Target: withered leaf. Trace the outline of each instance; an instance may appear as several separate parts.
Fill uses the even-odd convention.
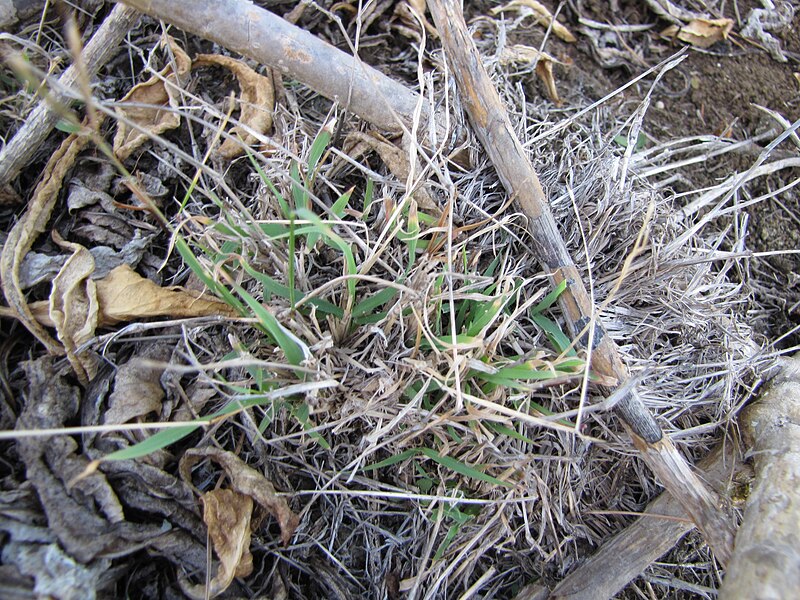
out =
[[[105,327],[128,321],[158,317],[187,318],[205,316],[221,316],[234,317],[239,315],[232,307],[212,297],[203,297],[201,293],[193,293],[178,287],[164,288],[141,276],[125,263],[113,269],[107,276],[94,282],[98,305],[97,327]],[[32,302],[27,308],[38,324],[48,327],[55,327],[54,321],[49,313],[49,302]]]
[[[434,39],[438,39],[438,30],[426,19],[426,0],[407,0],[404,2],[400,2],[395,5],[394,15],[400,19],[403,25],[393,28],[402,34],[417,40],[421,41],[421,35],[417,31],[421,24],[429,36]]]
[[[670,38],[676,38],[699,48],[708,48],[718,42],[726,39],[732,30],[734,23],[732,19],[725,18],[715,19],[705,19],[699,18],[691,20],[688,25],[681,27],[674,25],[667,28],[662,32],[662,36]]]
[[[549,9],[540,2],[536,0],[512,0],[512,1],[500,7],[491,9],[490,12],[494,17],[502,12],[515,11],[519,12],[523,17],[529,15],[533,16],[537,23],[544,27],[550,27],[552,22],[552,32],[562,40],[569,43],[573,43],[577,40],[567,27],[555,20]]]
[[[12,228],[3,246],[0,258],[0,275],[2,279],[2,289],[13,315],[44,345],[51,354],[64,355],[63,347],[44,329],[41,321],[26,303],[19,279],[20,266],[24,257],[31,248],[38,235],[44,232],[57,200],[66,173],[72,166],[78,154],[84,147],[90,138],[73,134],[66,139],[48,161],[40,181],[35,190],[25,214]]]
[[[130,91],[120,102],[129,105],[116,107],[118,114],[134,123],[136,127],[131,127],[120,118],[117,122],[117,130],[113,142],[114,153],[122,161],[128,157],[150,137],[175,128],[180,124],[180,117],[176,109],[180,106],[179,89],[186,81],[191,70],[191,60],[172,37],[165,35],[161,42],[161,46],[168,46],[174,57],[174,70],[172,61],[157,75],[144,82],[133,87]]]
[[[545,86],[548,95],[552,101],[559,105],[562,103],[558,94],[553,73],[553,63],[559,62],[550,55],[535,48],[525,45],[517,44],[503,49],[500,59],[501,64],[518,63],[536,63],[535,72]]]
[[[207,526],[214,550],[220,561],[216,574],[211,581],[207,593],[203,586],[194,586],[192,595],[198,598],[208,597],[213,598],[227,589],[235,577],[246,577],[253,572],[253,559],[249,549],[251,536],[251,521],[253,509],[253,500],[250,496],[228,489],[210,490],[202,495],[203,510],[203,519]]]
[[[100,314],[100,323],[105,326],[125,321],[131,321],[145,318],[162,317],[183,318],[213,315],[236,316],[235,310],[223,302],[210,298],[203,298],[179,288],[164,288],[141,276],[127,265],[122,265],[112,270],[108,276],[96,282]]]
[[[109,406],[104,416],[105,424],[121,424],[153,413],[160,415],[165,392],[161,384],[160,379],[163,369],[144,364],[141,359],[150,359],[158,361],[163,361],[169,357],[169,349],[163,345],[155,344],[146,348],[142,355],[134,357],[118,368],[114,382],[114,388],[109,397]]]
[[[272,484],[260,473],[246,464],[233,453],[212,447],[206,447],[197,449],[190,449],[186,451],[180,462],[179,468],[181,476],[187,483],[191,482],[191,468],[203,459],[208,458],[219,464],[224,470],[231,482],[231,489],[251,497],[276,519],[281,529],[281,537],[284,545],[288,545],[299,523],[299,517],[292,512],[285,498],[278,496],[276,491]]]
[[[379,134],[374,132],[370,134],[355,132],[348,135],[345,142],[345,146],[349,155],[354,158],[365,154],[370,151],[376,152],[392,174],[403,183],[407,183],[411,170],[408,154],[403,150]],[[411,193],[421,210],[433,216],[437,216],[441,212],[436,202],[432,197],[424,184],[419,184]]]
[[[54,229],[52,236],[58,246],[74,251],[53,280],[49,301],[49,315],[66,352],[68,359],[81,383],[86,386],[97,372],[97,364],[95,356],[88,352],[77,353],[78,347],[93,338],[98,322],[98,303],[95,282],[90,279],[95,267],[94,260],[89,251],[79,244],[64,241]]]
[[[226,56],[203,54],[194,59],[193,67],[207,66],[211,65],[222,67],[232,72],[238,81],[241,92],[239,102],[241,108],[239,120],[246,127],[260,134],[266,134],[272,127],[272,122],[274,107],[274,85],[270,76],[260,75],[243,62]],[[228,159],[232,159],[244,154],[244,146],[255,143],[257,139],[244,128],[237,125],[231,129],[231,135],[241,137],[241,143],[235,139],[226,139],[217,150],[218,155]]]
[[[52,438],[22,437],[16,441],[17,454],[25,466],[27,477],[33,486],[46,516],[48,526],[66,552],[83,563],[105,556],[121,556],[141,549],[144,541],[149,544],[164,534],[161,524],[127,523],[117,495],[102,474],[94,473],[69,487],[68,482],[86,469],[89,462],[85,456],[78,453],[78,444],[71,436],[57,436]],[[56,371],[51,357],[23,363],[29,384],[24,407],[16,426],[17,430],[45,429],[62,427],[76,416],[80,402],[80,395],[77,388],[68,384]]]

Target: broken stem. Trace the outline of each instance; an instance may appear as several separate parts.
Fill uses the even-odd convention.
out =
[[[539,260],[555,285],[566,281],[567,287],[559,300],[572,336],[577,337],[587,325],[593,323],[594,312],[590,298],[557,227],[539,179],[513,129],[508,114],[483,65],[479,54],[468,31],[459,3],[454,0],[429,0],[428,6],[432,14],[467,113],[478,137],[494,165],[505,188],[528,218],[528,226]],[[678,501],[702,533],[720,561],[724,563],[730,556],[733,544],[733,527],[726,515],[721,511],[719,499],[697,476],[669,439],[665,437],[655,420],[635,393],[629,393],[613,408],[627,426],[635,445],[648,465]],[[594,372],[611,385],[622,386],[630,377],[616,345],[598,324],[594,328],[591,365]]]

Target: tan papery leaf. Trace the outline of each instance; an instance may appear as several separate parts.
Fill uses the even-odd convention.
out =
[[[512,0],[512,1],[500,7],[491,9],[490,13],[495,16],[503,12],[514,11],[519,12],[523,17],[529,14],[534,17],[538,24],[544,27],[548,27],[552,24],[552,30],[555,35],[565,42],[572,43],[576,42],[575,36],[570,32],[568,28],[554,19],[552,13],[542,3],[535,0]]]
[[[663,37],[676,38],[699,48],[707,48],[718,42],[726,39],[732,30],[734,23],[732,19],[724,18],[719,19],[694,19],[687,26],[681,27],[673,25],[665,29],[662,33]]]
[[[120,100],[121,103],[137,104],[141,106],[118,106],[116,110],[119,115],[131,121],[136,126],[130,126],[122,119],[117,120],[117,130],[113,142],[114,153],[121,160],[125,160],[135,150],[151,137],[177,127],[180,123],[180,117],[177,110],[180,105],[179,89],[184,85],[191,71],[191,60],[172,37],[165,35],[160,44],[168,46],[174,57],[174,70],[172,61],[156,76],[152,77],[147,81],[134,86],[127,95]]]
[[[193,68],[212,65],[222,67],[232,72],[238,81],[241,92],[239,97],[240,111],[239,121],[243,125],[259,134],[266,134],[272,127],[274,104],[274,85],[271,77],[258,74],[243,62],[226,56],[202,54],[198,56],[193,63]],[[244,146],[254,144],[258,139],[244,128],[237,125],[232,128],[230,132],[232,136],[241,138],[241,143],[236,139],[226,139],[217,150],[218,155],[230,159],[243,155],[245,150]]]
[[[204,298],[179,288],[164,288],[141,276],[127,265],[121,265],[110,272],[108,276],[96,282],[100,313],[100,323],[105,326],[122,322],[157,317],[185,318],[214,315],[237,316],[236,311],[226,304],[211,297]]]
[[[504,48],[500,58],[501,64],[518,63],[536,63],[535,72],[545,86],[548,95],[552,101],[558,105],[562,104],[558,94],[553,73],[553,63],[559,62],[550,55],[535,48],[524,45],[518,44]]]
[[[95,282],[89,279],[95,268],[94,259],[89,251],[79,244],[64,241],[54,229],[52,237],[58,245],[73,252],[53,280],[49,301],[49,314],[57,333],[58,339],[62,342],[68,359],[81,383],[85,386],[97,373],[97,364],[95,356],[88,352],[77,353],[78,347],[93,338],[98,324],[98,303]]]
[[[145,347],[142,352],[118,367],[114,380],[114,387],[108,398],[108,408],[103,416],[104,424],[122,424],[153,413],[160,416],[165,394],[161,381],[161,376],[165,370],[146,362],[166,362],[171,353],[167,346],[157,343]]]
[[[299,523],[299,518],[291,511],[285,498],[277,495],[275,488],[261,473],[250,467],[233,453],[212,447],[188,449],[181,459],[179,466],[181,476],[185,482],[191,484],[191,468],[203,459],[208,458],[219,464],[223,469],[231,482],[230,486],[233,490],[251,497],[277,520],[281,530],[281,537],[284,545],[288,545]]]

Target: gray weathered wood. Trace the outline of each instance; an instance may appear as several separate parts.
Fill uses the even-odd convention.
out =
[[[739,424],[754,460],[755,476],[742,523],[736,537],[735,549],[719,597],[724,600],[776,600],[800,598],[800,358],[796,357],[786,360],[780,373],[756,402],[744,410],[739,419]]]
[[[216,42],[225,47],[274,68],[306,85],[323,96],[340,103],[343,107],[385,131],[399,132],[402,126],[411,126],[420,97],[416,93],[354,57],[326,43],[308,32],[245,0],[118,0],[149,15],[173,24],[183,30]],[[447,133],[443,126],[436,129],[441,137]]]
[[[651,564],[671,549],[690,531],[694,528],[694,524],[686,519],[683,506],[666,491],[652,501],[645,510],[646,515],[641,517],[606,543],[591,557],[556,586],[548,598],[552,600],[605,600],[614,596]],[[737,455],[733,443],[725,441],[698,465],[704,481],[714,488],[724,490],[732,478],[743,469],[743,464]]]

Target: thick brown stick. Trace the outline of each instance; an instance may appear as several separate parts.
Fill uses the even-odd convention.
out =
[[[401,124],[407,126],[412,123],[420,96],[406,87],[367,65],[264,9],[255,6],[247,0],[118,0],[145,13],[173,24],[183,30],[216,42],[229,49],[275,68],[306,85],[323,96],[338,102],[345,108],[381,129],[398,132]],[[445,130],[441,126],[439,133],[444,136]]]
[[[607,542],[589,559],[558,584],[549,596],[549,600],[603,600],[613,597],[651,564],[675,546],[695,525],[686,519],[683,507],[666,491],[652,501],[645,510],[646,514]],[[738,459],[733,443],[727,442],[718,447],[698,465],[706,482],[714,488],[724,490],[736,473],[744,468],[742,461]]]
[[[9,183],[29,161],[32,156],[54,127],[60,115],[50,107],[53,102],[67,106],[73,101],[58,90],[74,87],[79,77],[79,69],[73,64],[60,76],[58,89],[50,89],[51,97],[49,101],[41,101],[31,113],[24,124],[9,143],[0,152],[0,190]],[[116,6],[102,24],[83,50],[81,59],[89,77],[93,76],[109,59],[119,52],[119,45],[141,15],[136,10],[122,6]]]
[[[720,599],[732,600],[799,598],[800,594],[800,358],[796,356],[787,360],[782,371],[758,401],[744,411],[739,420],[740,427],[754,457],[755,479],[741,526],[737,534],[735,550],[720,592]]]
[[[556,225],[537,175],[513,129],[506,110],[486,71],[468,30],[461,9],[454,0],[427,0],[465,107],[477,135],[496,168],[504,186],[528,218],[528,225],[539,259],[555,284],[567,280],[567,290],[560,297],[560,303],[573,337],[577,337],[594,316],[590,299]],[[718,558],[723,563],[729,558],[733,541],[733,528],[727,517],[720,511],[718,497],[703,484],[668,438],[664,437],[657,423],[636,394],[628,394],[614,409],[628,426],[634,443],[646,462],[666,487],[682,504],[684,509],[702,532]],[[615,343],[597,326],[594,333],[595,347],[592,352],[592,370],[607,381],[622,385],[630,378]]]

